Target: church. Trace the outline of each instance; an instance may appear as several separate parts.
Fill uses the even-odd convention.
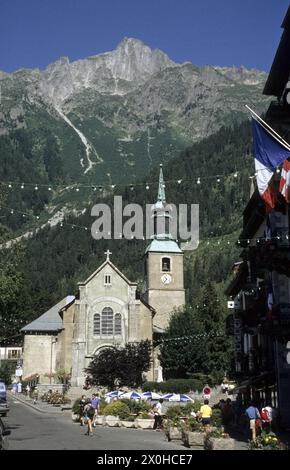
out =
[[[104,261],[88,279],[78,283],[77,296],[67,296],[49,310],[20,330],[24,333],[23,380],[28,380],[37,377],[40,384],[53,384],[58,371],[67,374],[73,387],[82,387],[85,382],[85,369],[96,355],[104,348],[123,346],[129,342],[137,342],[148,339],[152,342],[162,334],[169,323],[170,316],[175,309],[185,304],[183,252],[170,234],[169,213],[166,209],[165,188],[161,166],[160,170],[157,202],[152,207],[152,216],[154,220],[154,234],[144,253],[144,286],[142,294],[137,291],[137,283],[130,281],[113,263],[112,253],[107,249]],[[157,347],[153,353],[151,370],[146,375],[148,380],[161,380]],[[164,222],[163,229],[159,230],[161,218]]]

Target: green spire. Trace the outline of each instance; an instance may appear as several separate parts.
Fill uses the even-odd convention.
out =
[[[159,201],[163,203],[167,202],[166,201],[165,192],[165,186],[163,177],[162,164],[160,164],[159,184],[158,189],[158,203]]]

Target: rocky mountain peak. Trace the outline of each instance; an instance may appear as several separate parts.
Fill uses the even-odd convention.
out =
[[[128,81],[137,81],[142,83],[145,80],[150,76],[168,67],[176,65],[165,53],[158,49],[152,49],[148,46],[138,39],[125,37],[119,44],[116,49],[116,50],[107,55],[108,67],[112,72],[114,78],[122,79]]]

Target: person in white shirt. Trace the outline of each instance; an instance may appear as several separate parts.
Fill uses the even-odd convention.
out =
[[[162,429],[162,425],[163,417],[162,419],[163,413],[163,408],[162,406],[163,400],[162,397],[154,408],[154,419],[155,419],[153,427],[154,430],[161,429]]]

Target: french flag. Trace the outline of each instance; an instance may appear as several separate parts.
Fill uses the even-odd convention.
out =
[[[290,162],[286,159],[283,164],[280,183],[280,188],[279,188],[281,193],[284,197],[287,203],[290,203]]]
[[[266,206],[268,212],[274,209],[277,199],[277,191],[271,179],[277,167],[290,157],[290,147],[287,146],[273,134],[269,131],[254,118],[252,120],[253,148],[255,159],[256,179],[259,192],[262,198],[265,202]]]

